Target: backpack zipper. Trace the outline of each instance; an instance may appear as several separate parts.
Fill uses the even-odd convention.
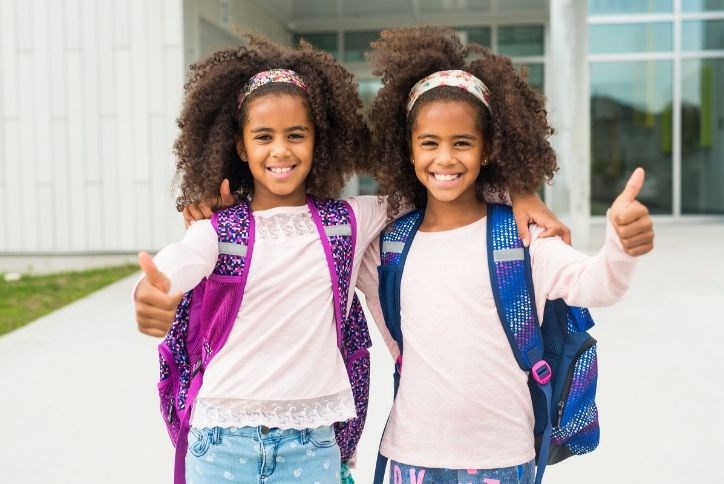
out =
[[[593,337],[589,337],[581,346],[572,360],[573,364],[569,367],[564,386],[562,390],[560,398],[557,405],[557,418],[554,427],[560,427],[561,422],[568,398],[573,378],[573,374],[575,367],[575,363],[583,353],[595,345],[597,341]]]
[[[176,390],[178,375],[175,360],[172,352],[165,343],[160,344],[159,350],[164,360],[169,367],[169,375],[167,379],[170,379],[170,391],[171,389],[170,397],[166,414],[166,420],[169,424],[171,422],[176,398],[177,388]]]

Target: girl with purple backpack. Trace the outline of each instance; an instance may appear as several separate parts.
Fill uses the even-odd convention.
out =
[[[390,331],[383,327],[383,335],[397,364],[395,401],[382,439],[375,484],[381,482],[386,457],[390,460],[390,484],[457,483],[533,484],[535,473],[534,417],[527,372],[522,370],[508,340],[513,332],[502,324],[501,295],[492,288],[491,277],[507,277],[488,253],[488,244],[515,239],[514,232],[495,239],[494,221],[482,195],[484,185],[498,190],[531,191],[556,171],[556,157],[547,140],[552,131],[547,120],[544,101],[516,71],[509,59],[476,45],[463,46],[454,30],[432,27],[414,27],[383,31],[381,40],[372,43],[371,61],[383,84],[372,103],[368,117],[376,152],[372,158],[382,193],[388,196],[388,207],[413,205],[417,210],[395,223],[383,238],[382,247],[370,247],[359,280],[380,278],[380,297],[368,297],[367,302],[376,321],[386,317]],[[652,250],[654,233],[647,208],[635,199],[643,182],[643,170],[638,169],[608,212],[606,242],[597,257],[587,257],[556,238],[541,239],[541,227],[531,226],[532,244],[493,252],[500,262],[530,263],[535,298],[526,298],[541,322],[546,299],[561,299],[573,306],[608,306],[622,297],[632,277],[636,257]],[[530,327],[529,319],[520,318],[521,326]],[[524,305],[516,300],[515,310]]]
[[[353,381],[351,364],[368,370],[366,325],[348,328],[340,321],[356,310],[354,292],[363,252],[389,220],[387,204],[377,197],[358,197],[336,202],[346,177],[367,163],[368,134],[360,113],[361,103],[352,78],[334,59],[303,42],[298,49],[287,49],[251,35],[248,44],[237,49],[221,51],[193,66],[178,124],[181,130],[175,146],[180,194],[176,204],[191,218],[212,217],[190,225],[182,241],[165,247],[153,260],[143,252],[138,259],[144,274],[134,293],[140,331],[156,336],[166,335],[166,352],[172,352],[190,340],[176,335],[177,325],[191,334],[196,313],[202,325],[223,319],[227,331],[218,337],[211,330],[201,345],[198,366],[174,353],[162,361],[162,388],[176,371],[186,392],[181,406],[177,391],[168,403],[169,430],[177,447],[177,482],[305,482],[336,483],[349,478],[347,467],[354,462],[354,451],[364,419],[368,381]],[[522,198],[523,215],[544,218],[548,215],[535,196]],[[200,200],[215,200],[220,182],[223,195],[216,205],[230,207],[212,214]],[[341,338],[361,341],[358,357],[346,353]],[[360,421],[341,443],[339,422]],[[186,365],[187,370],[169,369],[177,363]],[[202,307],[194,314],[195,299]],[[236,194],[232,203],[228,190]]]

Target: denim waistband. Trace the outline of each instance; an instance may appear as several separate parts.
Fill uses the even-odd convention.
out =
[[[223,427],[201,428],[193,428],[197,431],[205,433],[217,438],[224,436],[251,438],[256,440],[292,438],[296,437],[305,442],[309,439],[309,433],[316,429],[291,429],[271,428],[263,426],[246,426],[244,427]]]

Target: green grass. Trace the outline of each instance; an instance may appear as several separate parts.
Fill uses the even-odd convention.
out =
[[[24,276],[19,281],[7,282],[0,276],[0,335],[7,333],[65,305],[66,305],[139,270],[137,265],[126,265],[116,267],[41,275]]]

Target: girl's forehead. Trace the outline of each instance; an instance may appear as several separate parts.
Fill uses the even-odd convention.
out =
[[[417,112],[413,128],[417,130],[423,128],[432,126],[453,125],[466,125],[477,126],[477,114],[474,108],[468,102],[455,100],[441,100],[439,101],[430,101],[421,106]]]
[[[291,94],[281,93],[271,93],[267,94],[264,94],[247,101],[248,103],[247,109],[250,111],[255,110],[272,109],[276,107],[299,108],[306,110],[306,106],[304,100],[299,96]]]
[[[276,120],[290,120],[294,119],[301,123],[311,123],[310,114],[306,104],[303,99],[298,96],[285,94],[268,94],[249,100],[247,108],[247,123],[252,122]]]

